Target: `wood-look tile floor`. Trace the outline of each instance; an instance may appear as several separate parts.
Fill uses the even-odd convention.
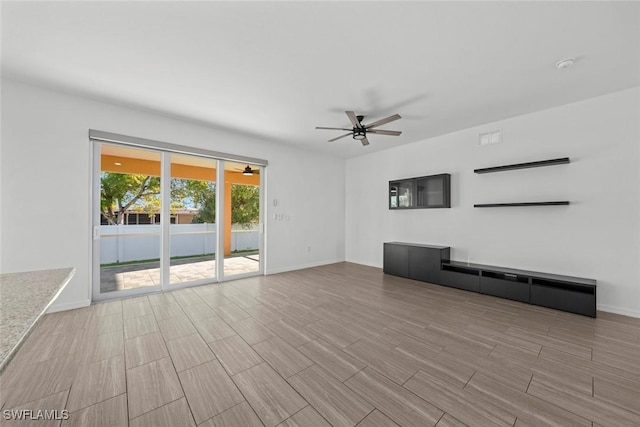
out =
[[[339,264],[92,305],[86,308],[46,315],[0,378],[1,409],[69,410],[69,420],[30,423],[39,426],[223,426],[240,427],[263,426],[542,426],[640,426],[640,320],[601,312],[595,319],[385,275],[379,269],[348,263]],[[2,425],[28,426],[30,422],[3,420]]]

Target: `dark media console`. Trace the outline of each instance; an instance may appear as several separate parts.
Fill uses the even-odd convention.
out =
[[[394,242],[384,243],[384,273],[504,298],[588,316],[596,317],[596,280],[478,264],[473,264],[450,260],[450,247]]]

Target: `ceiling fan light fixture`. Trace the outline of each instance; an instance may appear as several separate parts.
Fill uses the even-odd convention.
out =
[[[357,129],[357,128],[353,130],[353,139],[358,140],[362,140],[366,138],[366,131],[363,129]]]
[[[253,172],[252,168],[248,165],[247,165],[244,170],[242,174],[245,176],[253,176],[254,173]]]
[[[564,70],[572,67],[575,62],[575,58],[571,57],[561,60],[556,63],[556,68],[560,70]]]

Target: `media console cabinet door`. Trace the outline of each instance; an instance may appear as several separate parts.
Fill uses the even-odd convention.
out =
[[[409,273],[408,277],[412,279],[436,284],[440,283],[441,250],[416,246],[414,247],[409,247]]]
[[[583,288],[578,291],[575,290],[565,289],[556,286],[572,287],[570,284],[562,284],[555,286],[548,284],[552,282],[534,279],[531,288],[531,303],[533,304],[565,311],[592,317],[596,317],[596,288]],[[538,284],[541,282],[545,284]]]
[[[525,277],[516,276],[511,279],[511,275],[491,273],[483,271],[480,278],[480,293],[518,301],[528,303],[530,298],[529,293],[529,279]]]
[[[385,243],[384,246],[383,272],[389,274],[404,277],[409,277],[409,247],[405,245]]]
[[[475,292],[480,292],[480,274],[478,270],[456,268],[454,269],[444,269],[440,272],[442,285],[459,289]]]

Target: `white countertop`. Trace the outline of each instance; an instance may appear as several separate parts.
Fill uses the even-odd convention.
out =
[[[75,268],[56,269],[6,274],[0,274],[0,372],[4,369],[37,322],[75,274]]]

